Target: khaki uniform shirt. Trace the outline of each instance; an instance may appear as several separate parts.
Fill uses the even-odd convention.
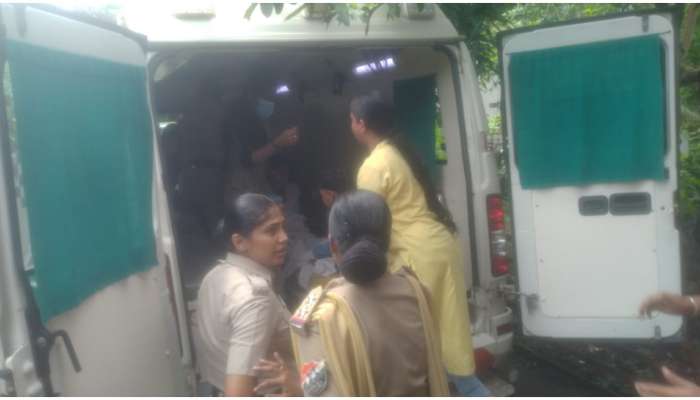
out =
[[[271,358],[273,352],[277,351],[284,357],[291,357],[291,347],[288,321],[290,314],[282,302],[272,289],[272,275],[270,270],[257,264],[251,260],[234,254],[230,255],[206,275],[199,290],[198,301],[193,330],[199,371],[204,380],[223,391],[226,375],[255,376],[253,368],[261,358]]]
[[[377,396],[430,396],[428,363],[429,351],[420,310],[414,289],[402,273],[388,274],[367,286],[360,286],[348,283],[344,278],[337,278],[329,283],[305,329],[306,334],[299,334],[300,330],[294,329],[297,346],[297,365],[302,375],[302,382],[306,380],[307,384],[303,386],[307,396],[362,396],[373,395],[356,382],[349,383],[355,393],[344,393],[331,369],[336,368],[337,375],[357,377],[366,374],[371,378]],[[349,349],[356,347],[349,327],[351,322],[342,320],[342,314],[332,300],[323,300],[329,295],[341,296],[350,307],[360,328],[363,345],[369,363],[357,363],[358,354]],[[324,339],[319,323],[322,319],[337,327],[337,337]],[[341,354],[341,365],[337,365],[332,354]],[[327,371],[313,371],[322,361]],[[368,365],[372,371],[360,371]]]

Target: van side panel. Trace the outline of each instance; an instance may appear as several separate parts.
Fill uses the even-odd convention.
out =
[[[65,330],[71,338],[83,370],[78,373],[74,371],[62,341],[57,341],[51,353],[52,382],[56,392],[71,396],[114,396],[183,395],[188,393],[185,369],[181,362],[176,322],[170,307],[163,256],[158,253],[158,265],[145,271],[134,274],[99,291],[74,308],[50,320],[46,325],[50,331]],[[2,5],[2,13],[8,39],[67,53],[145,68],[145,53],[138,43],[120,34],[30,7],[19,13],[10,5]],[[149,230],[158,225],[158,213],[151,221],[141,221]],[[31,254],[24,254],[24,259],[30,259]],[[154,173],[151,167],[147,173]]]

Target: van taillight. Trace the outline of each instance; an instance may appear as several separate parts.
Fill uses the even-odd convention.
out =
[[[492,194],[487,197],[487,210],[490,240],[491,246],[491,267],[493,276],[500,276],[510,272],[510,260],[508,256],[508,246],[505,228],[505,212],[501,195],[497,194]]]
[[[474,352],[474,359],[475,363],[476,371],[478,375],[482,375],[487,372],[494,367],[495,363],[495,358],[491,352],[484,348],[477,348]]]
[[[513,332],[513,326],[510,322],[505,324],[499,325],[496,329],[497,336],[501,336]]]

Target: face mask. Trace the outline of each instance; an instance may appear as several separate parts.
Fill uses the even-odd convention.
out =
[[[264,120],[268,119],[273,114],[274,110],[274,103],[263,99],[257,99],[256,113],[258,117]]]

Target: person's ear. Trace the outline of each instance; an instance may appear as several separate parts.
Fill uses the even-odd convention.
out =
[[[247,241],[245,237],[235,232],[232,236],[231,240],[234,250],[238,253],[245,254],[248,250],[248,245]]]

